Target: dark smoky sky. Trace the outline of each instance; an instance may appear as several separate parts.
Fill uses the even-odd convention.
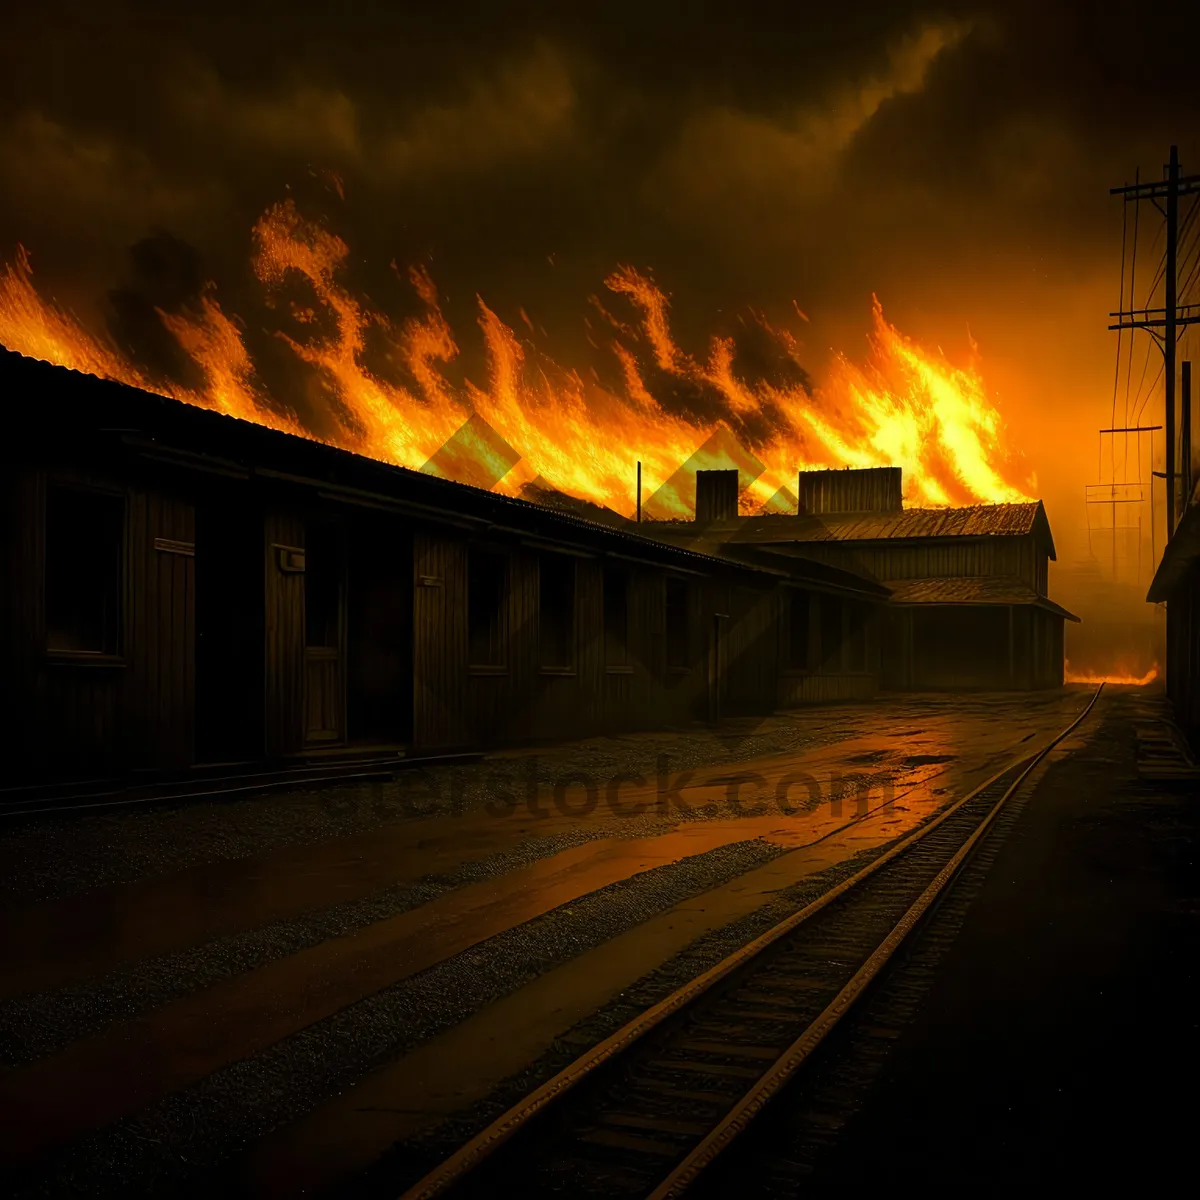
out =
[[[1199,6],[1018,3],[465,5],[208,3],[202,6],[44,2],[10,11],[0,49],[0,249],[7,258],[19,241],[32,252],[36,276],[82,313],[115,290],[168,298],[199,278],[215,278],[224,307],[249,315],[256,300],[247,262],[252,224],[265,207],[290,195],[349,242],[351,283],[393,313],[412,301],[389,264],[428,263],[464,342],[478,292],[512,325],[522,305],[570,359],[591,294],[619,262],[649,268],[670,294],[680,336],[694,341],[749,304],[782,319],[796,301],[813,323],[799,326],[815,377],[831,344],[860,353],[874,291],[899,327],[961,355],[970,328],[1013,428],[1048,494],[1055,488],[1048,447],[1076,446],[1094,469],[1095,428],[1109,415],[1114,344],[1104,327],[1117,290],[1121,212],[1107,190],[1141,170],[1157,174],[1173,140],[1188,167],[1200,169]],[[153,234],[175,248],[166,265],[131,262],[129,248]],[[1082,490],[1082,466],[1062,486],[1065,504]]]

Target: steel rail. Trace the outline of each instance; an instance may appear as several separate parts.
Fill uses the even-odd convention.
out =
[[[652,1030],[693,1003],[719,983],[929,835],[962,808],[1019,766],[1022,770],[965,843],[842,990],[798,1040],[792,1044],[714,1128],[651,1194],[651,1200],[680,1195],[786,1082],[874,978],[961,865],[1007,801],[1038,763],[1091,713],[1104,687],[1100,685],[1083,711],[1036,753],[1014,760],[855,873],[675,991],[606,1038],[513,1106],[403,1193],[400,1200],[430,1200],[443,1195],[486,1162],[505,1143],[608,1062],[627,1052]]]
[[[278,770],[141,784],[135,783],[105,792],[80,792],[73,795],[51,795],[43,799],[16,797],[10,799],[0,792],[0,819],[75,813],[98,812],[109,809],[218,799],[243,793],[300,789],[314,786],[394,779],[407,770],[480,761],[482,753],[452,753],[419,757],[392,756],[357,760],[344,763],[314,764]]]
[[[964,843],[822,1013],[745,1094],[713,1130],[646,1199],[663,1200],[682,1195],[700,1175],[792,1077],[878,975],[938,897],[950,883],[1014,793],[1049,751],[1069,735],[1090,713],[1103,689],[1102,682],[1085,710],[1051,742],[1032,758]]]

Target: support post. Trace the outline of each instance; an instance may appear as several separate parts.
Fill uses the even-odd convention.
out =
[[[1181,385],[1180,394],[1181,416],[1181,445],[1180,449],[1181,467],[1181,514],[1186,510],[1191,498],[1193,483],[1192,473],[1191,420],[1191,362],[1184,360],[1181,365]]]
[[[1153,464],[1153,431],[1149,436],[1150,443],[1149,454],[1149,488],[1150,510],[1151,546],[1151,562],[1150,567],[1152,575],[1156,572],[1158,567],[1156,542],[1155,479]]]
[[[1177,257],[1179,170],[1178,149],[1174,145],[1170,147],[1166,200],[1165,323],[1164,334],[1165,378],[1166,470],[1168,503],[1167,508],[1167,537],[1173,536],[1177,511],[1175,423],[1177,330],[1178,305],[1177,300]]]
[[[636,519],[637,523],[641,523],[642,517],[642,463],[638,459],[636,470],[636,491],[637,495],[636,506]]]

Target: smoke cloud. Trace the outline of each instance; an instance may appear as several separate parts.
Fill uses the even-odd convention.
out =
[[[1117,299],[1121,212],[1106,189],[1159,166],[1174,139],[1188,168],[1200,170],[1200,102],[1191,61],[1198,19],[1193,5],[1117,21],[1084,4],[1004,3],[690,6],[685,15],[614,2],[583,16],[556,5],[423,6],[220,3],[171,12],[130,0],[104,8],[61,0],[13,13],[0,52],[0,251],[10,260],[19,242],[29,250],[39,284],[158,371],[186,377],[188,366],[157,332],[152,313],[196,305],[205,280],[214,280],[223,310],[236,315],[271,387],[306,388],[267,330],[279,322],[250,266],[255,221],[286,198],[345,240],[344,286],[399,322],[421,310],[405,268],[428,268],[462,351],[450,370],[479,379],[478,299],[560,362],[587,368],[602,324],[587,297],[599,293],[620,320],[629,316],[601,285],[618,263],[649,269],[669,295],[677,340],[701,357],[711,335],[735,335],[739,371],[818,386],[836,348],[861,357],[876,294],[898,328],[962,362],[975,339],[986,380],[1047,501],[1063,560],[1088,554],[1083,488],[1098,473],[1096,429],[1111,416],[1114,341],[1104,327]],[[753,313],[796,332],[797,354],[785,362],[755,334]],[[703,389],[670,398],[680,411],[704,412]],[[741,431],[752,445],[772,420],[764,410]],[[298,397],[297,409],[317,412],[320,397]]]

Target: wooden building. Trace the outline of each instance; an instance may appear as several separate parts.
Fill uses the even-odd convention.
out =
[[[1147,596],[1148,603],[1166,603],[1166,645],[1165,684],[1178,724],[1196,747],[1200,749],[1200,498],[1200,488],[1196,489],[1166,547]]]
[[[722,472],[723,501],[698,500],[696,522],[658,522],[646,529],[669,543],[715,551],[751,546],[773,561],[815,560],[884,584],[892,595],[881,634],[881,685],[895,689],[1029,689],[1061,686],[1063,679],[1063,622],[1079,619],[1048,598],[1048,561],[1056,556],[1050,529],[1042,502],[934,509],[905,509],[902,505],[900,468],[800,472],[796,515],[737,516],[737,471]]]
[[[9,432],[0,451],[0,670],[5,681],[0,717],[8,782],[142,769],[155,771],[394,748],[422,751],[671,726],[794,703],[873,695],[878,685],[885,587],[852,569],[735,546],[713,553],[649,539],[620,517],[607,524],[371,460],[324,445],[5,352],[0,357],[0,389]]]

